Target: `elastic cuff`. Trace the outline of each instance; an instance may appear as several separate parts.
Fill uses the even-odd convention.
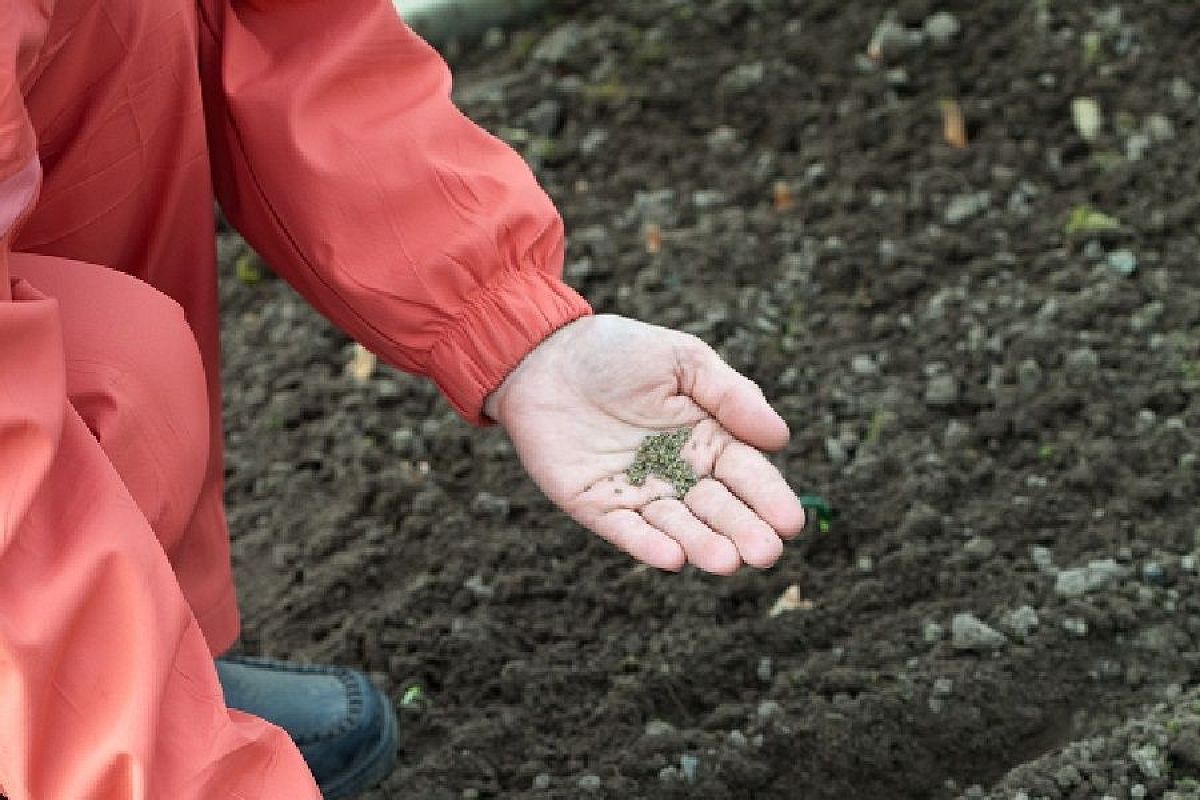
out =
[[[590,306],[581,296],[555,276],[539,270],[522,270],[508,273],[504,282],[476,296],[460,320],[433,349],[429,364],[429,374],[456,410],[474,425],[491,424],[481,411],[485,399],[533,348],[552,333],[570,322],[592,313]]]

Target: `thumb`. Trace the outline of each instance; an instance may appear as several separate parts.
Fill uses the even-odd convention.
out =
[[[787,443],[789,436],[787,424],[770,405],[758,385],[732,368],[707,344],[695,337],[689,337],[689,341],[680,357],[681,374],[680,379],[681,390],[718,421],[723,427],[740,440],[759,449],[771,451],[780,449]]]

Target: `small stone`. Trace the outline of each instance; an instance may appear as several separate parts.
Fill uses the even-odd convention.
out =
[[[879,23],[872,35],[867,48],[868,56],[874,61],[887,63],[894,61],[904,53],[910,46],[910,38],[905,27],[893,19],[887,18]]]
[[[1105,256],[1105,252],[1103,246],[1099,241],[1093,239],[1087,241],[1084,246],[1082,252],[1085,259],[1092,262],[1098,261]]]
[[[480,796],[480,792],[477,788],[469,787],[462,790],[460,797],[464,800],[477,800]]]
[[[873,560],[869,555],[862,555],[857,560],[857,568],[859,572],[866,573],[872,572],[874,567]]]
[[[980,536],[975,536],[968,540],[964,546],[964,551],[968,557],[974,561],[979,562],[983,561],[992,556],[995,550],[995,544],[991,539]]]
[[[676,731],[676,727],[668,721],[657,719],[652,719],[646,723],[644,730],[644,735],[651,737],[656,737],[673,735]]]
[[[532,56],[535,60],[552,64],[556,64],[566,61],[570,56],[578,51],[584,39],[584,30],[577,22],[572,21],[561,25],[542,38],[532,52]]]
[[[1005,614],[1003,618],[1003,625],[1007,628],[1020,640],[1025,641],[1039,625],[1039,618],[1035,609],[1027,604]]]
[[[1161,113],[1153,113],[1146,119],[1146,131],[1152,140],[1163,142],[1175,139],[1175,129],[1171,119]]]
[[[1103,118],[1099,105],[1095,99],[1090,97],[1077,97],[1072,99],[1071,108],[1072,118],[1077,131],[1082,139],[1088,142],[1094,142],[1098,137],[1102,124]]]
[[[756,673],[760,681],[767,683],[771,682],[773,671],[773,665],[771,657],[761,657],[758,663]]]
[[[939,677],[934,680],[932,690],[935,695],[944,696],[952,693],[954,684],[952,679],[944,677]]]
[[[1148,134],[1140,133],[1133,133],[1126,139],[1125,150],[1126,158],[1131,161],[1138,161],[1142,159],[1151,146],[1151,139]]]
[[[956,450],[962,447],[970,438],[971,430],[969,426],[960,420],[952,420],[947,424],[944,436],[944,445],[949,450]]]
[[[606,130],[599,128],[593,128],[586,133],[581,140],[579,146],[579,151],[582,156],[589,157],[596,155],[610,136]]]
[[[1065,367],[1075,380],[1092,375],[1099,366],[1099,355],[1089,347],[1082,347],[1069,351],[1065,359]]]
[[[879,368],[877,364],[871,356],[866,354],[858,354],[853,357],[851,363],[851,369],[855,374],[863,376],[872,376],[879,374]]]
[[[685,779],[690,782],[694,782],[697,777],[697,773],[699,765],[699,760],[697,756],[690,754],[681,754],[680,759],[680,770]]]
[[[550,775],[546,773],[540,773],[533,778],[533,789],[543,791],[550,788],[552,783],[552,779]]]
[[[1105,586],[1126,574],[1126,569],[1112,559],[1091,561],[1087,566],[1061,570],[1057,575],[1055,587],[1056,593],[1065,598],[1076,598]]]
[[[526,116],[529,128],[540,136],[549,137],[557,135],[562,128],[565,118],[565,111],[562,103],[551,98],[545,98],[532,108]]]
[[[721,85],[730,90],[737,92],[747,91],[757,86],[763,82],[765,75],[765,66],[763,62],[759,61],[736,66],[724,75],[721,80]]]
[[[1197,574],[1197,558],[1193,555],[1189,554],[1180,557],[1179,564],[1181,571],[1188,574]]]
[[[978,650],[995,649],[1001,647],[1007,643],[1007,638],[1001,633],[969,613],[959,613],[952,618],[952,643],[955,649],[964,650]]]
[[[1068,617],[1063,619],[1061,624],[1063,629],[1074,636],[1083,637],[1087,635],[1088,631],[1088,625],[1086,621],[1080,618],[1074,617]]]
[[[1054,774],[1054,780],[1059,787],[1064,790],[1069,790],[1083,783],[1083,778],[1078,768],[1071,764],[1067,764],[1056,770]]]
[[[1151,779],[1161,778],[1165,772],[1165,765],[1163,756],[1159,749],[1156,745],[1147,743],[1143,745],[1132,747],[1129,754],[1144,776]]]
[[[1130,276],[1137,270],[1137,261],[1136,257],[1130,250],[1124,249],[1118,249],[1110,252],[1107,257],[1107,264],[1117,273],[1124,276]]]
[[[925,34],[936,47],[949,47],[961,30],[961,24],[955,15],[947,11],[939,11],[927,17],[924,21],[922,27]]]
[[[1142,783],[1136,783],[1130,789],[1130,796],[1131,800],[1144,800],[1148,795],[1148,790]]]
[[[1166,583],[1166,571],[1162,564],[1154,561],[1151,561],[1144,564],[1142,568],[1142,577],[1145,583],[1154,586],[1164,586]]]
[[[728,737],[730,744],[740,749],[747,747],[749,743],[747,738],[743,732],[735,729],[730,731]]]
[[[1169,91],[1173,99],[1181,103],[1185,103],[1191,101],[1194,96],[1194,90],[1190,83],[1182,77],[1176,76],[1171,81],[1169,87]]]
[[[1040,389],[1043,378],[1042,368],[1034,358],[1026,358],[1018,365],[1017,372],[1018,385],[1025,394],[1032,395]]]
[[[471,502],[471,512],[478,517],[484,517],[496,520],[504,520],[510,513],[510,501],[506,498],[486,492],[479,492]]]
[[[959,389],[958,382],[955,376],[951,374],[938,374],[929,379],[925,393],[925,402],[929,405],[936,408],[945,408],[953,405],[958,401]]]
[[[922,628],[922,637],[925,642],[932,644],[941,641],[944,637],[945,631],[942,625],[934,621],[926,621]]]
[[[833,464],[838,465],[843,464],[848,460],[848,456],[844,446],[838,438],[830,437],[825,440],[825,448],[828,459]]]
[[[585,774],[578,779],[578,784],[579,788],[585,791],[597,791],[601,789],[602,785],[602,780],[598,775],[592,774]]]
[[[760,719],[768,719],[782,713],[782,707],[778,702],[771,700],[765,700],[760,703],[757,709],[757,714]]]
[[[1155,326],[1161,317],[1165,309],[1164,304],[1159,301],[1152,301],[1139,309],[1132,314],[1130,318],[1130,328],[1136,332],[1143,332]]]
[[[985,191],[957,195],[951,198],[946,207],[944,214],[944,219],[947,225],[957,225],[975,216],[988,208],[991,201],[990,193]]]
[[[1030,547],[1030,557],[1036,567],[1042,572],[1046,574],[1058,574],[1059,570],[1054,564],[1052,551],[1048,548],[1043,546],[1035,545]]]
[[[672,782],[680,778],[681,774],[678,768],[672,765],[667,765],[660,769],[658,775],[660,781],[665,782]]]
[[[728,201],[727,195],[722,191],[714,189],[705,189],[693,192],[692,197],[692,202],[695,207],[699,209],[710,209],[725,205]]]

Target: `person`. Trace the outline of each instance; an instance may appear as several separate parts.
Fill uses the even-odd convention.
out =
[[[564,236],[559,215],[516,154],[468,121],[449,101],[449,72],[436,53],[405,27],[385,0],[0,0],[0,575],[0,791],[10,800],[350,797],[382,778],[396,758],[395,716],[386,699],[356,670],[224,656],[239,630],[224,513],[213,199],[271,265],[332,321],[393,366],[430,377],[467,421],[504,426],[525,468],[549,498],[582,524],[640,561],[670,571],[689,563],[714,573],[771,565],[804,523],[800,503],[761,451],[785,445],[788,429],[755,386],[694,337],[623,318],[596,314],[561,278]],[[690,428],[683,454],[701,479],[681,497],[660,477],[633,486],[624,472],[647,435]]]

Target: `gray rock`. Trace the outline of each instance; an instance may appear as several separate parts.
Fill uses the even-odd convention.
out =
[[[723,191],[714,189],[704,189],[693,192],[692,197],[692,205],[699,209],[709,209],[719,207],[725,205],[728,201],[727,195]]]
[[[1079,637],[1083,637],[1087,635],[1088,629],[1088,625],[1086,621],[1077,617],[1068,617],[1063,619],[1061,625],[1064,630],[1073,635]]]
[[[825,448],[827,456],[832,464],[838,465],[843,464],[847,461],[848,456],[844,447],[838,438],[830,437],[825,440]]]
[[[739,65],[728,71],[721,79],[721,85],[725,88],[735,92],[742,92],[750,90],[763,82],[765,75],[765,65],[760,61]]]
[[[765,700],[760,703],[757,709],[757,714],[760,719],[768,719],[782,713],[783,709],[779,703],[772,700]]]
[[[858,354],[853,357],[851,363],[851,369],[855,374],[863,376],[870,376],[879,374],[879,368],[877,364],[871,356],[866,354]]]
[[[1145,562],[1142,568],[1142,578],[1144,582],[1153,586],[1164,586],[1166,583],[1166,571],[1163,565],[1155,561]]]
[[[1127,159],[1131,161],[1138,161],[1142,159],[1151,146],[1151,139],[1148,134],[1140,133],[1134,133],[1127,138],[1125,146],[1125,154]]]
[[[1029,549],[1031,559],[1040,572],[1047,574],[1058,574],[1059,571],[1053,560],[1053,552],[1048,548],[1043,546],[1035,545]]]
[[[940,677],[935,679],[932,687],[932,691],[935,695],[944,696],[951,694],[953,690],[954,683],[952,679],[944,677]]]
[[[681,754],[680,759],[680,770],[685,779],[693,783],[696,779],[699,765],[699,760],[697,756],[690,754]]]
[[[657,719],[652,719],[646,723],[644,730],[645,735],[651,737],[656,737],[673,735],[676,731],[676,727],[668,721]]]
[[[1157,746],[1150,743],[1139,745],[1131,746],[1129,754],[1131,758],[1145,777],[1152,779],[1160,778],[1165,774],[1166,768],[1164,756]]]
[[[490,518],[496,520],[504,520],[510,513],[510,502],[507,498],[480,491],[471,502],[471,511],[475,516]]]
[[[592,774],[585,774],[578,779],[578,784],[579,788],[585,791],[599,791],[602,787],[602,780],[598,775]]]
[[[543,791],[549,789],[552,783],[552,779],[550,775],[546,773],[540,773],[533,778],[533,790]]]
[[[1035,393],[1040,389],[1043,378],[1042,368],[1033,357],[1024,359],[1017,367],[1017,378],[1018,384],[1022,391],[1030,395]]]
[[[1019,640],[1026,640],[1039,625],[1039,618],[1035,609],[1027,604],[1008,612],[1002,618],[1002,624]]]
[[[1107,262],[1110,268],[1121,275],[1126,276],[1132,275],[1137,270],[1137,258],[1130,250],[1124,249],[1117,249],[1109,253],[1107,257]]]
[[[582,45],[584,38],[584,32],[582,27],[578,22],[570,21],[558,27],[542,38],[532,52],[532,57],[536,60],[551,64],[558,64],[567,60]]]
[[[1086,346],[1069,351],[1065,359],[1065,365],[1069,373],[1076,379],[1089,376],[1095,372],[1099,365],[1099,357],[1095,350]]]
[[[562,128],[565,118],[565,111],[562,103],[552,98],[544,98],[531,109],[526,115],[526,120],[530,130],[544,137],[551,137],[557,135]]]
[[[1153,113],[1146,119],[1146,131],[1152,140],[1162,142],[1173,140],[1175,137],[1175,129],[1171,120],[1165,115],[1161,113]]]
[[[951,406],[957,402],[959,394],[959,388],[957,378],[951,374],[939,374],[930,378],[927,384],[925,394],[925,402],[929,405],[936,408],[943,408]]]
[[[868,45],[868,52],[871,57],[886,63],[893,62],[900,57],[909,49],[912,41],[906,28],[894,19],[885,18],[875,29]]]
[[[990,538],[979,536],[975,536],[968,540],[964,546],[964,551],[973,561],[983,561],[990,557],[995,552],[995,544]]]
[[[980,191],[981,192],[966,193],[954,196],[949,201],[944,212],[944,219],[947,225],[957,225],[975,216],[988,208],[991,202],[990,192]]]
[[[961,421],[957,420],[952,420],[947,424],[943,439],[945,447],[949,450],[955,450],[963,446],[969,439],[971,432],[970,427]]]
[[[1085,567],[1066,569],[1059,572],[1056,580],[1055,591],[1062,597],[1075,598],[1099,589],[1128,574],[1127,569],[1111,558],[1091,562]]]
[[[947,11],[939,11],[929,16],[925,19],[922,27],[925,34],[935,46],[944,47],[951,45],[961,29],[959,21],[955,15]]]
[[[1187,80],[1181,77],[1177,76],[1172,79],[1169,87],[1169,91],[1173,99],[1181,103],[1190,102],[1193,98],[1195,93],[1193,88]]]
[[[934,621],[926,621],[922,628],[922,637],[925,642],[932,644],[942,640],[945,634],[944,627],[940,624]]]
[[[659,780],[663,782],[672,782],[679,779],[681,774],[678,768],[672,765],[668,765],[661,768],[658,773]]]
[[[966,613],[959,613],[954,616],[952,622],[952,644],[955,649],[962,650],[987,650],[994,649],[1004,646],[1008,640],[1003,634],[980,620],[972,614]]]
[[[599,128],[593,128],[586,133],[580,142],[579,147],[580,154],[585,157],[591,157],[598,153],[607,140],[609,135],[606,130]]]

